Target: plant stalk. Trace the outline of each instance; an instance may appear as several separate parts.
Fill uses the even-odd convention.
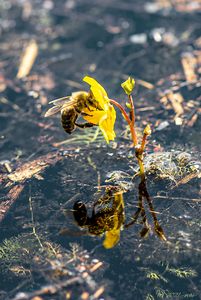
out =
[[[134,127],[133,124],[132,120],[131,120],[123,107],[123,106],[116,101],[112,99],[110,99],[110,102],[116,106],[120,109],[122,113],[130,128],[130,130],[132,138],[133,143],[135,147],[138,145],[138,141],[136,132]],[[133,107],[134,109],[134,106]]]

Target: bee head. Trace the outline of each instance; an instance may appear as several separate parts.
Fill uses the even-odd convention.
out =
[[[75,219],[79,226],[83,226],[86,225],[87,221],[87,210],[85,204],[80,201],[79,201],[75,202],[75,203],[73,207],[73,214]]]

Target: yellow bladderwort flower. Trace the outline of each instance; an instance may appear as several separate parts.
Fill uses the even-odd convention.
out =
[[[117,136],[116,135],[114,131],[114,126],[116,118],[116,112],[114,108],[110,103],[107,93],[103,87],[94,79],[88,76],[85,76],[82,80],[90,85],[90,90],[94,98],[98,103],[102,109],[103,110],[94,109],[94,107],[89,106],[89,108],[84,108],[82,112],[86,114],[88,114],[83,116],[83,117],[86,121],[99,126],[108,144],[110,140],[115,140],[113,139]]]

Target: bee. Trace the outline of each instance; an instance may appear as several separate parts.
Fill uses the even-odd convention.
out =
[[[53,104],[53,108],[52,106],[45,114],[45,118],[53,115],[59,112],[60,110],[61,114],[61,120],[62,126],[65,131],[70,134],[73,132],[76,127],[85,128],[95,126],[95,124],[91,123],[86,123],[80,124],[76,122],[79,115],[86,116],[93,116],[91,115],[83,112],[83,108],[88,108],[89,111],[93,111],[90,109],[93,108],[96,110],[102,110],[102,109],[98,102],[93,98],[92,94],[84,91],[77,91],[79,92],[75,92],[70,96],[65,97],[54,100],[50,102],[49,103],[49,104]]]

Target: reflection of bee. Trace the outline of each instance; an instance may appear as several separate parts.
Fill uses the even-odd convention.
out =
[[[93,209],[92,215],[90,218],[87,214],[87,209],[84,203],[83,203],[79,201],[75,203],[73,208],[74,212],[74,217],[76,221],[80,227],[83,227],[88,229],[88,233],[94,235],[100,235],[109,230],[113,227],[113,217],[114,211],[113,209],[108,207],[103,209],[96,213]]]
[[[124,210],[123,203],[114,200],[114,191],[108,190],[105,195],[98,200],[94,205],[91,217],[89,217],[87,213],[87,209],[84,203],[80,201],[75,202],[73,209],[74,218],[80,227],[88,228],[88,233],[94,235],[101,235],[107,231],[112,230],[116,225],[119,229],[124,222]],[[98,211],[94,210],[96,205],[100,206],[99,207]]]
[[[91,123],[78,124],[76,121],[80,113],[82,115],[86,115],[90,116],[90,115],[83,112],[83,108],[88,108],[89,111],[91,111],[90,107],[92,107],[98,110],[102,110],[102,109],[98,103],[92,96],[90,93],[83,91],[78,91],[80,92],[75,92],[70,96],[57,99],[50,102],[50,104],[51,104],[55,105],[47,111],[45,115],[45,117],[47,117],[55,114],[61,111],[61,122],[64,129],[67,133],[71,134],[71,132],[75,129],[75,125],[81,128],[91,127],[95,125]]]

